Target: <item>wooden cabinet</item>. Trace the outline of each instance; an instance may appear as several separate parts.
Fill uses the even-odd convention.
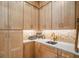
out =
[[[41,55],[40,53],[41,56],[39,57],[46,58],[56,58],[57,56],[57,49],[43,44],[41,44],[41,45],[40,49],[41,47],[40,51]]]
[[[63,29],[74,29],[76,27],[75,22],[76,21],[75,18],[75,2],[74,1],[68,2],[70,1],[68,1],[62,2],[62,3],[63,6],[62,7],[63,11],[62,9],[62,14],[63,16],[62,17]],[[63,4],[64,3],[64,6]]]
[[[31,29],[32,25],[31,23],[32,15],[32,6],[29,4],[25,2],[24,3],[24,29]]]
[[[62,51],[61,57],[66,58],[74,58],[74,54],[64,51]]]
[[[43,7],[41,8],[40,9],[40,17],[39,15],[40,19],[39,21],[40,25],[40,30],[47,29],[51,29],[51,2],[49,3]]]
[[[34,56],[34,42],[27,42],[22,45],[24,45],[23,48],[23,57],[26,58],[33,58]]]
[[[62,24],[62,2],[59,1],[58,2],[56,1],[56,2],[52,2],[52,29],[58,29],[64,25]],[[61,26],[59,27],[59,26]],[[61,24],[60,23],[61,23]],[[60,24],[60,25],[59,24]]]
[[[66,1],[61,2],[61,1],[58,2],[57,0],[56,2],[52,2],[52,29],[74,29],[76,25],[75,24],[75,20],[76,22],[75,17],[75,2],[73,0],[72,2]]]
[[[35,57],[40,58],[78,58],[79,56],[74,54],[61,49],[58,49],[54,47],[49,46],[38,42],[35,42]]]
[[[24,29],[33,29],[37,30],[38,28],[38,8],[35,7],[25,2],[24,3]]]
[[[23,57],[23,35],[22,30],[9,30],[9,43],[8,41],[9,47],[9,57],[18,58]]]
[[[0,29],[8,29],[8,2],[0,1]]]
[[[38,9],[36,7],[32,7],[32,29],[37,30],[38,30],[38,16],[39,18],[38,13]]]
[[[75,2],[63,1],[64,2],[59,1],[59,3],[57,0],[56,2],[52,2],[52,29],[74,29],[75,27]]]
[[[74,29],[75,27],[75,3],[73,0],[72,2],[66,1],[52,1],[54,2],[50,2],[46,5],[41,8],[40,9],[39,13],[40,12],[39,16],[40,14],[39,19],[40,17],[40,23],[39,21],[40,25],[39,25],[41,30],[46,29]]]
[[[35,42],[35,57],[40,58],[53,58],[57,57],[57,49],[55,48],[53,48],[49,46],[39,43]]]
[[[2,58],[7,57],[8,57],[8,31],[6,30],[0,30],[0,58],[4,57]]]
[[[40,58],[41,53],[40,50],[41,46],[40,48],[40,43],[36,42],[35,42],[35,56],[36,58]]]
[[[23,29],[23,2],[15,1],[11,1],[13,2],[9,2],[9,17],[8,15],[9,19],[9,29]]]

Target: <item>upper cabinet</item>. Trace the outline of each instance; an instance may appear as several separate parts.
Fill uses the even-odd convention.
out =
[[[23,2],[16,1],[18,2],[14,1],[15,2],[11,1],[13,2],[9,2],[9,29],[23,29]]]
[[[38,9],[36,7],[32,7],[32,29],[37,30],[38,30],[38,16],[39,18],[38,13]]]
[[[62,23],[62,2],[60,2],[54,1],[56,2],[52,2],[52,8],[51,6],[52,10],[52,29],[58,29],[64,25],[60,23]]]
[[[8,2],[2,2],[1,0],[0,5],[0,29],[8,29]]]
[[[18,29],[31,30],[29,29],[40,30],[38,29],[42,30],[47,29],[47,30],[54,29],[74,29],[76,26],[76,20],[75,22],[76,16],[78,19],[78,11],[79,7],[77,5],[79,4],[77,1],[76,6],[75,8],[75,2],[73,1],[59,1],[45,2],[47,1],[43,2],[45,1],[41,2],[24,2],[14,1],[12,2],[0,2],[0,16],[1,14],[0,19],[0,29]],[[34,5],[37,5],[41,7],[39,8],[38,8]],[[75,9],[76,7],[76,11]]]
[[[24,2],[24,29],[38,29],[38,8],[35,7],[31,5],[26,2]]]
[[[24,29],[31,29],[32,25],[31,23],[32,17],[32,6],[29,4],[25,2],[24,3]]]
[[[66,29],[74,29],[75,27],[75,2],[71,1],[72,2],[66,1],[61,3],[64,3],[64,5],[62,4],[63,5],[62,8],[63,8],[62,13],[62,18],[63,28]]]
[[[40,13],[40,17],[39,15],[40,21],[39,19],[40,23],[39,21],[40,25],[39,25],[41,30],[46,29],[74,29],[75,27],[75,2],[71,1],[72,2],[68,1],[53,1],[46,4],[46,5],[39,9],[41,10],[39,11]]]
[[[52,29],[74,29],[75,27],[75,2],[64,1],[60,2],[62,1],[57,2],[59,1],[54,1],[56,2],[52,2]]]
[[[40,11],[39,16],[39,21],[40,25],[38,26],[40,26],[40,30],[49,29],[51,29],[51,20],[52,22],[51,17],[51,8],[52,10],[51,6],[51,2],[49,2],[49,3],[41,8],[40,7],[39,13]]]

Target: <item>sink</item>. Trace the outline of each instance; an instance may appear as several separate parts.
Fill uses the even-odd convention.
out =
[[[54,41],[47,41],[46,43],[54,45],[58,43]]]

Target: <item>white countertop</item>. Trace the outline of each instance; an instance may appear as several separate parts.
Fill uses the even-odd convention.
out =
[[[74,44],[67,43],[63,42],[59,42],[58,40],[58,43],[54,45],[46,43],[48,41],[52,41],[49,39],[37,39],[35,40],[23,40],[23,43],[30,42],[34,41],[37,42],[47,45],[53,47],[63,50],[64,50],[71,53],[78,55],[79,55],[79,53],[75,52],[75,49]]]

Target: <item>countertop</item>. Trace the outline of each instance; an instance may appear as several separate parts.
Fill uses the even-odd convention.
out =
[[[60,49],[74,54],[77,55],[79,55],[79,53],[75,52],[75,49],[74,44],[72,44],[64,42],[57,41],[57,44],[54,45],[46,43],[48,41],[52,41],[49,39],[38,39],[34,40],[23,40],[23,43],[32,42],[33,41],[41,43],[46,45]]]

